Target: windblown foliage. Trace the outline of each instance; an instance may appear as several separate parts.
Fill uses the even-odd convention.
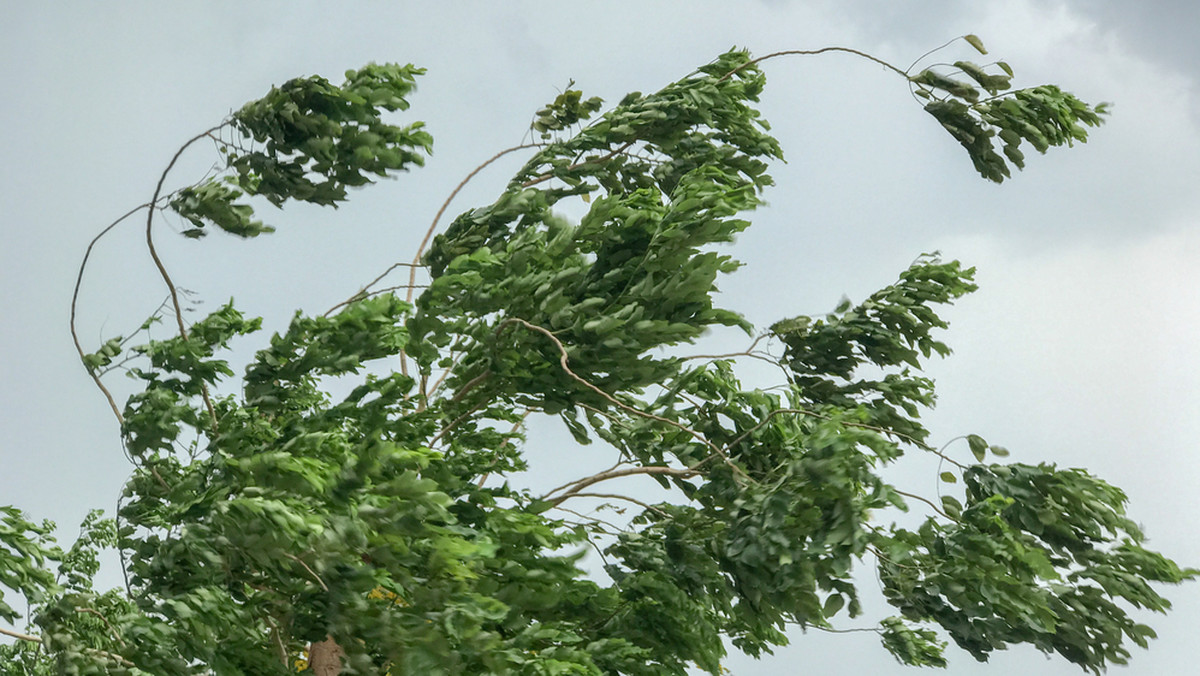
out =
[[[125,353],[142,388],[118,411],[122,442],[135,467],[115,521],[89,516],[80,540],[66,552],[52,544],[50,529],[4,507],[0,536],[0,584],[28,599],[32,634],[0,650],[0,674],[335,674],[683,674],[692,666],[718,674],[728,645],[757,656],[787,642],[786,627],[840,627],[862,614],[854,570],[873,565],[897,614],[877,625],[885,648],[907,665],[944,665],[945,636],[980,660],[1012,643],[1027,643],[1098,672],[1154,634],[1129,615],[1129,606],[1161,611],[1170,606],[1150,583],[1177,583],[1196,574],[1142,547],[1142,533],[1124,514],[1125,494],[1081,470],[987,462],[1008,452],[970,435],[971,464],[933,448],[919,414],[933,404],[934,384],[919,371],[926,358],[947,354],[936,309],[974,290],[973,270],[927,255],[860,305],[844,304],[829,316],[788,318],[757,334],[739,313],[714,305],[715,281],[739,263],[714,249],[747,227],[782,151],[755,107],[766,81],[755,60],[734,50],[654,94],[631,93],[609,111],[572,88],[536,114],[532,155],[492,203],[461,213],[422,255],[429,285],[416,299],[366,289],[323,317],[297,313],[288,330],[268,340],[239,379],[224,357],[231,340],[260,330],[229,303],[170,337],[130,348],[118,337],[82,360],[96,378]],[[432,141],[418,123],[393,126],[382,115],[406,109],[418,68],[372,64],[335,86],[320,77],[291,80],[203,136],[219,143],[227,171],[148,206],[178,214],[197,238],[212,226],[245,238],[269,232],[244,197],[337,205],[352,187],[420,164]],[[1013,91],[1004,75],[961,61],[956,75],[926,70],[908,79],[930,112],[965,147],[981,176],[998,182],[1023,165],[1022,142],[1041,150],[1083,139],[1102,113],[1052,86]],[[507,482],[508,474],[526,469],[525,425],[544,416],[557,416],[581,445],[598,439],[611,447],[615,465],[539,496]],[[912,452],[942,453],[966,492],[934,502],[891,486],[882,470]],[[757,340],[738,356],[689,358],[684,350],[713,326],[740,327]],[[92,589],[98,548],[121,551],[128,588],[97,595]],[[770,390],[741,384],[736,365],[745,356],[772,361],[783,375]],[[662,486],[654,502],[603,487],[609,480],[645,475]],[[590,498],[632,511],[628,524],[615,525],[567,507]],[[915,500],[930,514],[915,532],[889,522]],[[576,224],[553,211],[564,198],[584,198],[591,208]],[[580,562],[590,548],[603,551],[604,575],[585,575]],[[329,378],[352,384],[343,398],[330,393]],[[0,618],[12,624],[19,614],[0,599]]]

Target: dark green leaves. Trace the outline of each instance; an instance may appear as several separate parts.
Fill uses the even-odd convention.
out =
[[[1026,642],[1099,673],[1107,663],[1124,664],[1129,655],[1122,639],[1126,638],[1143,647],[1151,630],[1132,620],[1117,599],[1135,607],[1164,611],[1169,605],[1147,582],[1177,583],[1195,576],[1199,571],[1185,570],[1140,546],[1141,532],[1124,514],[1125,497],[1119,490],[1079,470],[1059,470],[1049,465],[974,466],[965,471],[966,503],[959,513],[957,500],[943,498],[956,521],[948,525],[929,521],[916,532],[895,530],[880,568],[887,596],[910,620],[934,620],[948,631],[954,641],[980,659],[1012,642]]]
[[[598,97],[592,97],[584,100],[580,90],[571,89],[573,80],[564,92],[555,98],[553,102],[537,112],[537,116],[531,126],[534,131],[539,133],[543,141],[552,138],[552,132],[561,131],[587,119],[601,108],[603,101]]]
[[[218,139],[229,173],[178,191],[168,206],[194,226],[182,233],[189,238],[201,238],[209,224],[245,239],[274,230],[255,219],[251,205],[237,201],[245,195],[262,196],[278,208],[290,199],[333,207],[347,198],[347,188],[370,184],[373,178],[423,164],[424,156],[431,151],[432,139],[418,122],[402,127],[382,121],[384,112],[408,109],[407,95],[415,88],[415,79],[424,69],[392,64],[373,64],[346,72],[346,82],[338,88],[319,76],[293,79],[233,114],[231,125],[243,139],[232,143]]]
[[[964,489],[962,495],[917,496],[883,480],[882,471],[911,448],[932,451],[919,415],[934,402],[934,383],[920,372],[926,358],[950,353],[935,333],[946,326],[936,309],[974,290],[973,270],[926,255],[858,306],[846,301],[828,316],[785,318],[743,353],[721,356],[680,354],[712,326],[751,327],[739,314],[715,306],[716,280],[740,265],[717,246],[733,242],[771,183],[766,164],[783,154],[755,107],[766,79],[747,53],[733,50],[655,94],[632,93],[599,117],[600,101],[570,88],[537,113],[532,128],[545,141],[491,203],[461,214],[427,251],[429,286],[413,305],[367,289],[330,316],[295,315],[287,330],[270,338],[235,383],[230,346],[261,327],[229,304],[170,337],[131,350],[143,389],[126,402],[122,442],[136,466],[121,498],[121,529],[93,514],[79,542],[65,554],[18,512],[0,509],[0,584],[26,596],[43,642],[39,650],[0,648],[0,673],[294,674],[305,651],[332,641],[346,653],[345,673],[681,675],[695,668],[718,674],[727,644],[755,656],[787,642],[786,626],[831,628],[862,613],[854,568],[876,560],[885,597],[903,616],[880,624],[884,646],[904,664],[945,666],[935,626],[980,660],[1009,643],[1025,642],[1095,670],[1124,660],[1128,641],[1142,646],[1154,632],[1128,618],[1124,607],[1168,608],[1151,584],[1178,582],[1197,574],[1144,547],[1118,490],[1079,471],[1048,466],[961,464],[939,478]],[[226,174],[175,193],[168,203],[198,238],[210,225],[245,238],[267,232],[244,199],[337,205],[351,188],[421,163],[431,143],[419,124],[393,126],[383,114],[405,109],[419,68],[373,65],[348,73],[341,87],[316,76],[292,80],[238,111],[227,126],[208,134],[227,157]],[[1023,162],[1021,143],[1044,149],[1083,139],[1102,113],[1049,86],[1007,93],[1012,69],[958,61],[951,72],[929,69],[909,79],[929,110],[968,150],[981,173],[997,181]],[[563,420],[576,441],[604,440],[618,462],[540,495],[515,487],[527,466],[525,421],[552,416]],[[91,591],[98,549],[118,542],[130,593]],[[737,374],[747,356],[779,366],[784,382],[761,390],[743,386]],[[115,337],[83,361],[97,377],[117,363],[126,341]],[[924,505],[933,515],[915,532],[886,525],[887,514]],[[588,550],[601,553],[609,579],[589,579],[577,565]],[[970,434],[965,445],[977,463],[1008,452]],[[569,197],[590,205],[578,223],[553,212]],[[609,481],[620,477],[662,491],[624,495]],[[578,449],[566,446],[554,466],[574,471]],[[600,510],[576,509],[577,500],[601,501]],[[0,620],[16,613],[0,600]]]
[[[274,229],[261,223],[253,218],[254,212],[250,205],[234,203],[242,196],[242,192],[217,179],[212,179],[196,187],[184,188],[173,197],[169,206],[178,214],[189,221],[193,227],[183,232],[186,237],[199,238],[206,234],[204,227],[209,224],[213,224],[225,232],[245,238],[255,237],[260,234],[272,232]]]
[[[1092,107],[1051,84],[1008,92],[1013,71],[1005,62],[995,63],[1002,73],[989,72],[987,68],[965,61],[954,62],[955,72],[946,74],[934,69],[926,69],[909,78],[916,95],[929,100],[925,107],[967,151],[979,175],[998,183],[1011,176],[1009,165],[1024,169],[1024,154],[1019,148],[1026,141],[1042,154],[1052,146],[1070,145],[1088,140],[1085,127],[1098,126],[1107,112],[1105,103]],[[986,53],[975,36],[966,36],[967,40],[982,53]],[[981,99],[980,89],[989,95]]]
[[[423,163],[423,154],[430,152],[432,140],[418,122],[403,128],[382,121],[381,112],[408,108],[406,97],[415,86],[415,79],[424,69],[393,64],[371,65],[357,71],[347,71],[345,84],[337,88],[322,77],[297,78],[271,91],[266,97],[245,106],[233,116],[233,123],[242,135],[264,145],[262,150],[228,152],[228,165],[236,171],[239,186],[249,194],[261,195],[277,206],[290,199],[331,206],[346,198],[346,188],[371,183],[371,178]]]

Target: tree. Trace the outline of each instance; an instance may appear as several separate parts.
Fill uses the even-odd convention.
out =
[[[1008,64],[956,63],[911,74],[855,50],[831,48],[758,57],[733,50],[654,94],[631,93],[611,110],[571,87],[535,115],[532,141],[501,152],[467,177],[509,152],[530,155],[493,203],[463,212],[439,235],[440,211],[411,264],[397,264],[324,315],[299,314],[259,350],[238,382],[227,360],[230,342],[261,329],[229,303],[190,325],[152,236],[156,215],[174,214],[196,240],[216,229],[244,238],[269,233],[251,202],[338,204],[356,187],[421,164],[433,141],[420,124],[394,125],[383,116],[406,109],[419,67],[375,64],[348,73],[339,87],[318,76],[291,80],[186,143],[165,170],[150,200],[104,230],[145,211],[147,245],[171,297],[134,335],[114,337],[81,359],[120,422],[122,447],[134,468],[115,519],[90,514],[80,539],[66,551],[53,544],[52,528],[6,506],[0,532],[0,584],[26,597],[31,626],[0,650],[0,673],[351,673],[682,674],[692,666],[717,674],[727,645],[756,656],[786,642],[787,626],[833,628],[862,612],[852,571],[873,564],[896,615],[877,624],[884,647],[905,664],[945,666],[943,635],[980,660],[1011,643],[1027,643],[1098,673],[1154,636],[1128,609],[1170,607],[1150,583],[1177,583],[1198,574],[1144,548],[1121,491],[1081,470],[996,462],[1008,453],[973,434],[938,449],[919,417],[934,401],[934,383],[920,373],[923,359],[950,351],[934,334],[947,326],[935,309],[974,290],[971,270],[928,254],[860,304],[844,303],[826,317],[788,317],[757,333],[738,313],[714,305],[715,279],[739,265],[712,245],[731,242],[772,182],[767,169],[783,153],[754,106],[766,83],[758,62],[781,55],[844,51],[881,63],[908,81],[924,108],[963,145],[980,176],[998,183],[1023,165],[1026,144],[1039,151],[1084,140],[1105,113],[1052,86],[1011,90]],[[525,468],[525,426],[542,417],[558,418],[579,444],[606,442],[617,460],[609,470],[577,477],[542,496],[510,485],[505,477]],[[947,494],[936,500],[900,491],[883,477],[908,452],[934,453],[946,464]],[[201,140],[213,143],[225,160],[222,173],[170,193],[162,187],[179,154]],[[693,355],[684,351],[713,326],[741,327],[753,341],[736,355]],[[120,551],[126,588],[99,593],[94,588],[98,550]],[[781,374],[771,388],[742,385],[737,366],[746,358],[770,362]],[[142,385],[120,408],[101,377],[122,369]],[[620,477],[653,478],[661,489],[653,500],[607,486]],[[617,524],[571,506],[597,500],[632,518]],[[568,198],[590,205],[578,224],[553,211]],[[927,516],[914,531],[891,522],[916,503]],[[584,575],[580,561],[590,549],[600,553],[605,574]],[[145,332],[160,319],[175,323],[172,338],[148,339]],[[402,267],[408,283],[377,288]],[[19,615],[0,598],[0,617],[12,624]]]

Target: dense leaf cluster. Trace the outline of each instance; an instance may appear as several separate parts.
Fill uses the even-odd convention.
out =
[[[945,327],[936,309],[974,290],[971,269],[927,255],[860,305],[845,303],[827,316],[783,319],[759,337],[769,348],[725,357],[689,357],[681,351],[714,325],[754,330],[738,313],[714,305],[717,277],[739,263],[714,249],[745,229],[781,151],[754,106],[766,80],[745,52],[733,51],[654,94],[634,93],[594,119],[602,104],[570,89],[539,113],[532,127],[544,141],[493,203],[461,213],[423,256],[430,284],[414,302],[366,290],[327,316],[296,315],[287,331],[271,337],[238,379],[223,357],[232,341],[261,329],[229,303],[172,337],[131,349],[142,388],[124,407],[121,439],[135,466],[115,522],[90,516],[80,540],[65,553],[48,539],[50,530],[5,507],[0,525],[0,584],[27,598],[39,638],[0,648],[0,673],[283,674],[313,668],[325,644],[344,653],[343,674],[683,674],[693,666],[718,674],[728,645],[756,656],[786,643],[788,626],[832,628],[863,613],[854,571],[876,564],[886,599],[900,613],[877,626],[885,648],[906,664],[944,666],[944,635],[979,659],[1010,643],[1028,643],[1094,670],[1126,660],[1126,639],[1143,646],[1153,632],[1130,617],[1127,607],[1168,608],[1150,582],[1178,582],[1195,574],[1141,547],[1142,533],[1124,514],[1125,495],[1081,470],[983,461],[1007,453],[972,435],[967,443],[976,460],[942,476],[966,486],[963,502],[948,494],[939,505],[890,484],[884,470],[910,452],[933,452],[919,414],[934,403],[933,382],[919,373],[924,359],[949,352],[934,332]],[[236,113],[227,125],[253,147],[224,142],[227,173],[172,195],[169,205],[198,229],[211,224],[242,237],[267,232],[242,195],[336,205],[351,187],[417,163],[431,142],[418,125],[393,126],[380,116],[406,108],[416,67],[368,66],[337,87],[318,77],[294,80]],[[950,96],[932,111],[968,149],[985,178],[1008,174],[976,120],[1016,133],[1039,148],[1080,137],[1076,123],[1096,123],[1095,111],[1050,87],[983,100],[970,86],[925,70],[912,83]],[[539,496],[508,483],[509,474],[526,469],[524,426],[542,416],[557,416],[580,443],[605,442],[617,463]],[[91,590],[98,548],[116,545],[122,554],[127,588],[101,595]],[[742,385],[737,360],[750,356],[774,362],[783,378],[770,390]],[[606,482],[623,477],[653,479],[662,490],[654,500],[615,492]],[[887,514],[926,501],[931,514],[916,531],[890,525]],[[88,369],[113,368],[127,340],[115,339],[84,359]],[[572,508],[588,499],[633,512],[619,525]],[[957,67],[995,97],[1009,82],[962,62]],[[586,198],[590,210],[576,224],[553,212],[567,198]],[[591,549],[601,553],[605,575],[585,575],[580,560]],[[12,624],[18,613],[0,599],[0,618]]]

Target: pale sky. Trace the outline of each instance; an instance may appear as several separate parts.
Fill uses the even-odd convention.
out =
[[[1028,169],[1000,187],[977,178],[963,150],[909,97],[904,81],[873,64],[844,55],[778,59],[763,64],[769,80],[762,107],[789,160],[773,169],[777,185],[731,252],[748,265],[721,283],[724,303],[763,327],[784,316],[824,313],[844,295],[856,300],[891,281],[920,253],[934,250],[977,267],[980,290],[949,311],[952,357],[930,366],[940,391],[940,406],[927,419],[936,441],[974,432],[1012,451],[1014,461],[1083,466],[1124,489],[1153,546],[1186,565],[1199,566],[1200,458],[1200,193],[1199,4],[1160,2],[741,2],[186,2],[30,3],[0,0],[0,127],[5,131],[0,153],[0,318],[0,502],[58,522],[68,543],[88,507],[111,512],[127,472],[112,414],[74,356],[66,321],[77,267],[89,240],[112,220],[150,197],[159,174],[182,142],[290,77],[319,73],[338,83],[345,69],[390,60],[427,67],[405,119],[424,119],[436,141],[428,167],[358,193],[340,210],[301,209],[262,215],[280,231],[250,243],[215,235],[197,243],[160,229],[158,244],[179,285],[195,291],[201,313],[231,298],[279,330],[297,308],[322,313],[393,262],[408,259],[441,201],[466,173],[498,150],[520,142],[534,112],[569,83],[614,103],[631,90],[653,91],[735,45],[759,53],[837,45],[855,47],[905,67],[923,52],[970,32],[1014,68],[1019,87],[1053,82],[1091,102],[1112,101],[1115,112],[1086,145],[1029,158]],[[87,348],[136,327],[166,295],[132,222],[98,244],[81,293],[80,330]],[[766,660],[729,659],[733,674],[906,674],[870,635],[808,633]],[[1200,657],[1200,584],[1166,590],[1176,610],[1146,619],[1161,635],[1120,674],[1192,674]],[[997,654],[986,668],[951,646],[951,673],[1078,674],[1077,667],[1024,648]],[[452,213],[490,200],[520,159],[485,171],[459,198]],[[166,187],[191,184],[217,159],[206,147],[184,157]],[[916,457],[897,474],[911,489],[934,493],[936,464]],[[575,460],[542,453],[530,483],[549,483]],[[946,51],[946,60],[978,58],[962,43]]]

